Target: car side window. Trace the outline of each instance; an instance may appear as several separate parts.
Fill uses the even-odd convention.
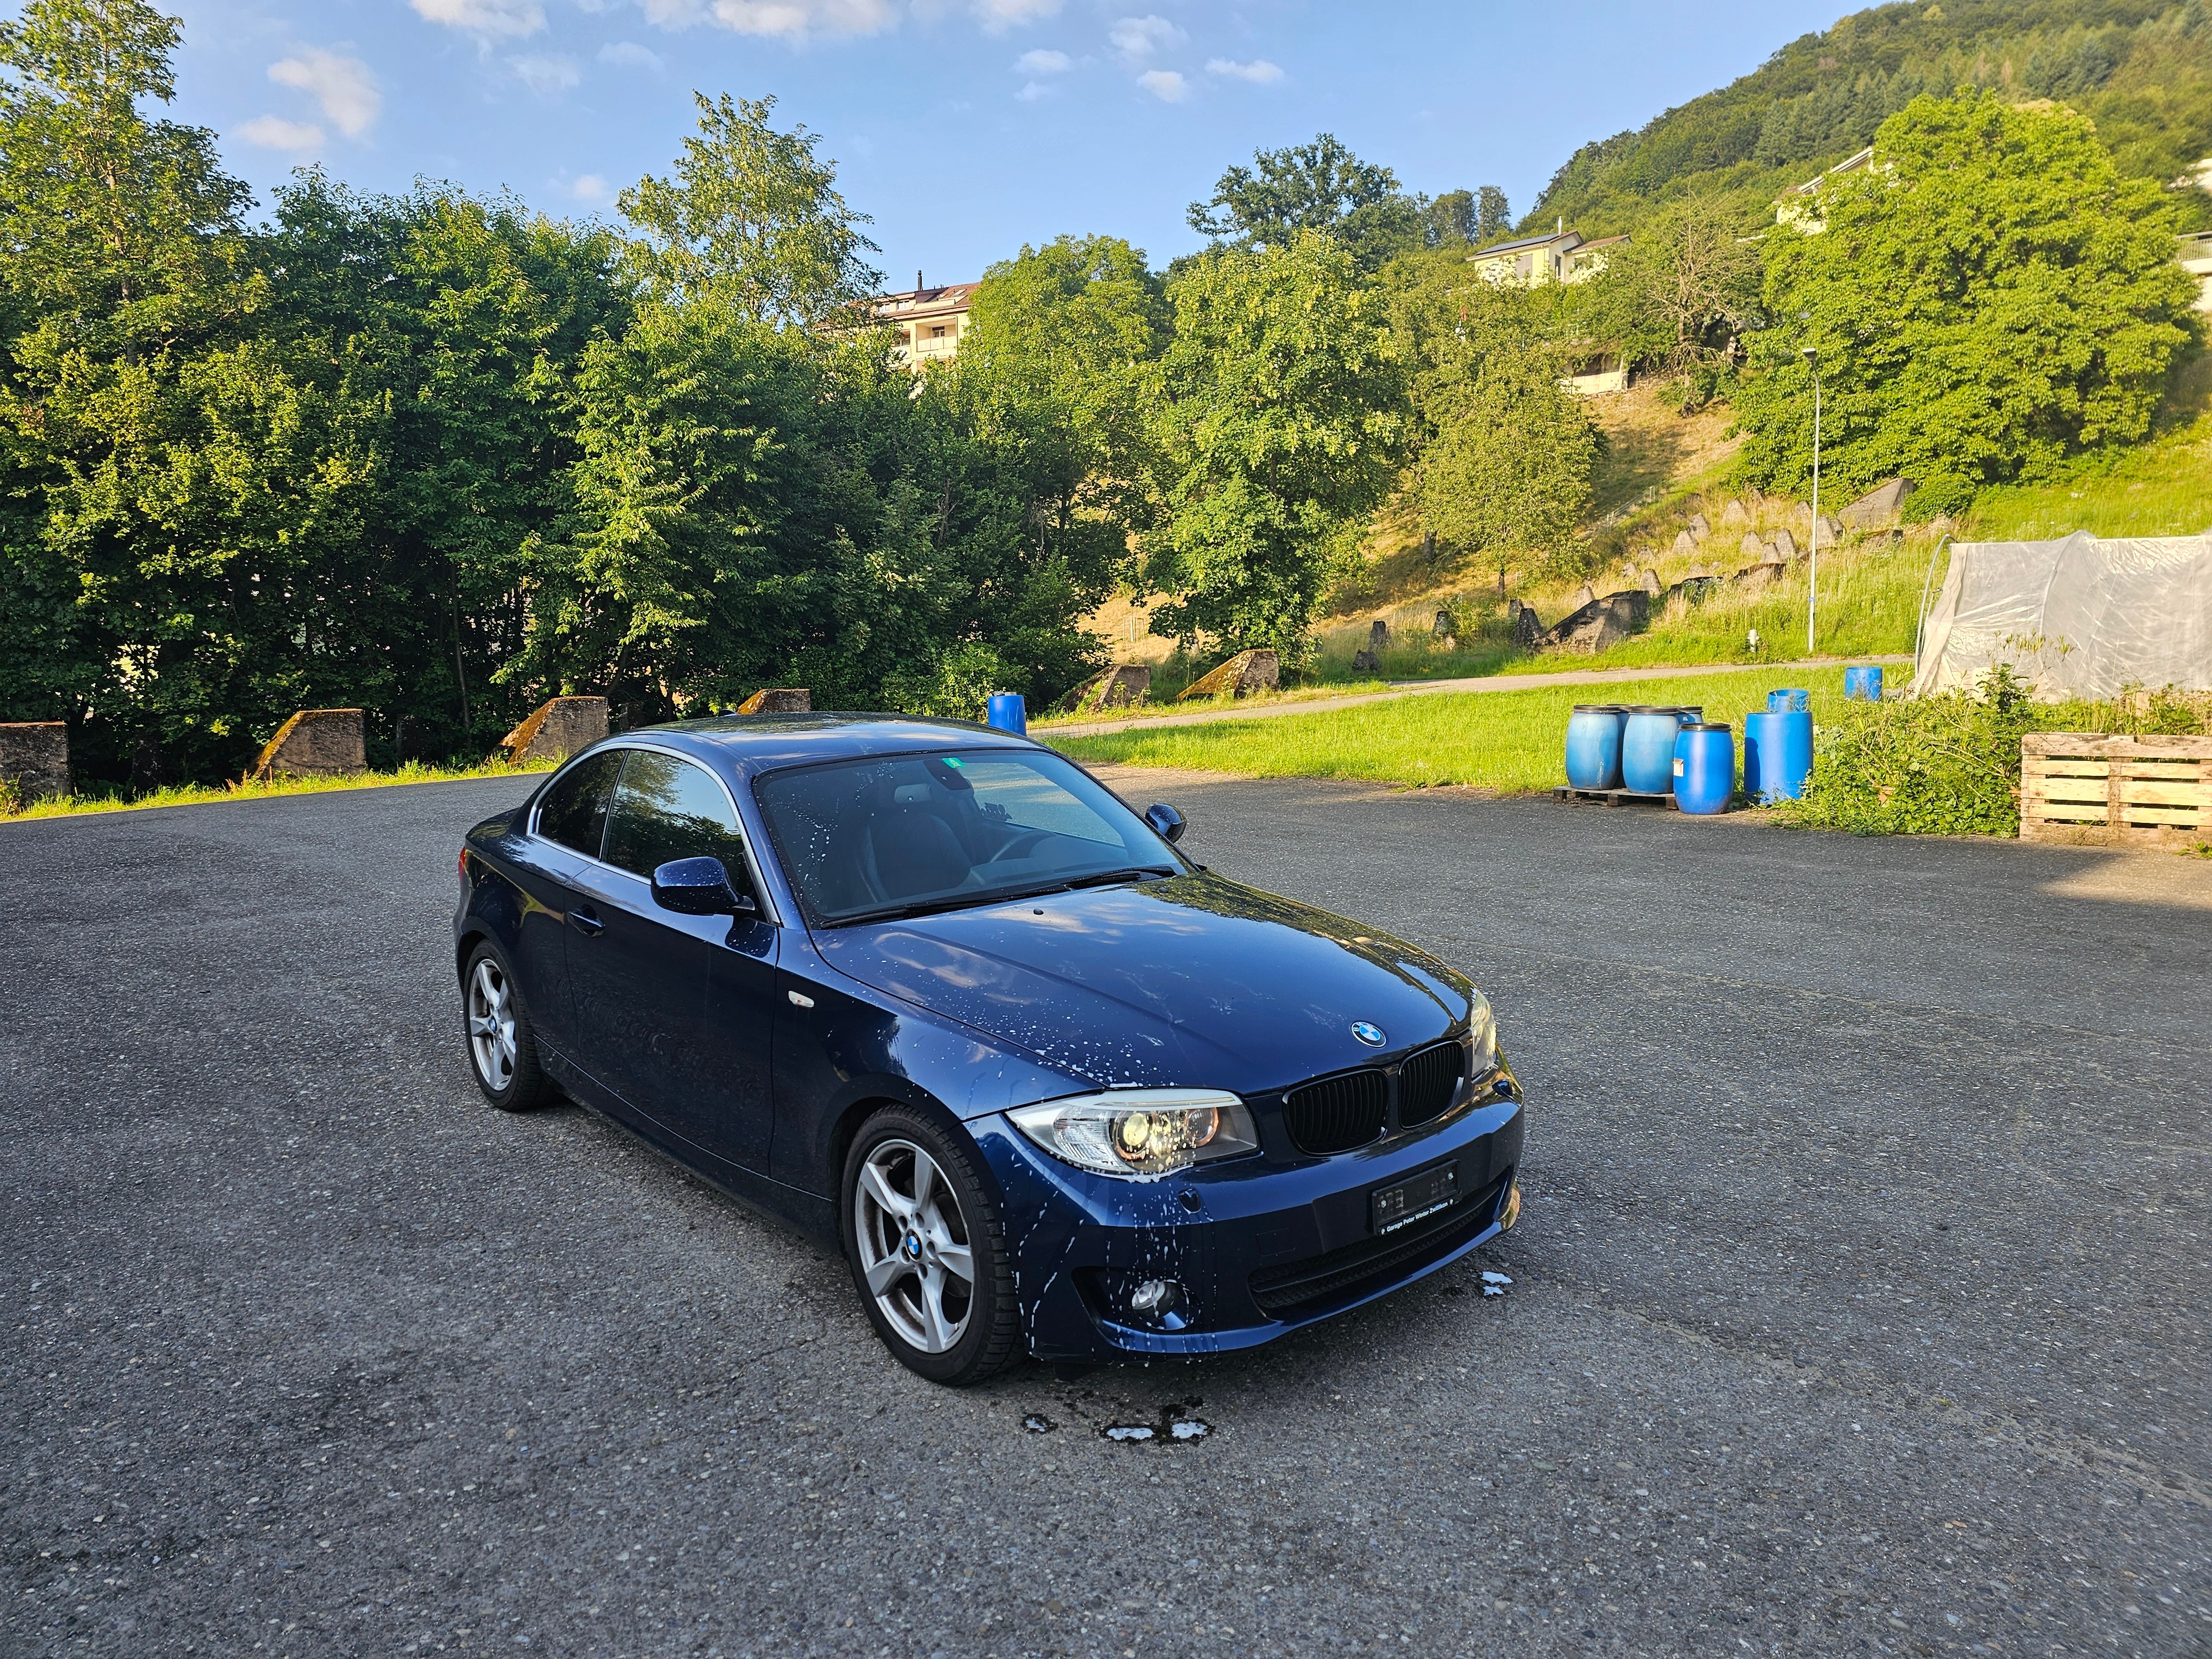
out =
[[[620,750],[602,752],[583,761],[555,782],[538,808],[538,833],[542,836],[594,859],[599,859],[611,793],[623,757]]]
[[[704,768],[662,753],[632,750],[626,757],[611,808],[604,860],[647,879],[659,865],[676,860],[703,856],[719,858],[733,884],[742,892],[750,886],[743,838],[725,790]]]

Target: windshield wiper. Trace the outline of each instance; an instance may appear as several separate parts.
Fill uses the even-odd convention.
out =
[[[828,926],[842,927],[874,921],[908,919],[958,909],[1024,899],[1149,876],[1171,876],[1178,872],[1155,866],[1094,872],[1022,888],[951,895],[872,908],[828,918]]]
[[[1135,866],[1115,870],[1096,872],[1071,878],[1063,884],[1069,890],[1096,886],[1140,878],[1149,876],[1170,877],[1179,872],[1172,869],[1156,866]]]
[[[950,895],[933,898],[890,904],[848,913],[828,919],[830,926],[840,927],[863,922],[908,918],[1036,896],[1066,890],[1068,884],[1062,880],[1030,887]]]

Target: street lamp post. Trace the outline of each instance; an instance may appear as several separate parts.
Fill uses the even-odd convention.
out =
[[[1815,414],[1814,436],[1811,543],[1808,574],[1807,656],[1814,655],[1817,597],[1818,545],[1820,531],[1820,492],[1821,432],[1821,386],[1817,349],[1808,345],[1800,349],[1813,370],[1815,396]]]

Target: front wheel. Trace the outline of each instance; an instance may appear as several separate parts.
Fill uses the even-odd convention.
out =
[[[467,961],[463,981],[464,1026],[474,1076],[488,1100],[503,1110],[521,1111],[542,1103],[553,1091],[543,1072],[529,1014],[504,958],[489,942],[478,943]]]
[[[931,1381],[960,1387],[986,1380],[1021,1356],[1020,1322],[1000,1213],[978,1168],[975,1152],[918,1114],[896,1106],[879,1112],[862,1127],[846,1158],[842,1192],[845,1241],[858,1291],[878,1335],[903,1364]]]

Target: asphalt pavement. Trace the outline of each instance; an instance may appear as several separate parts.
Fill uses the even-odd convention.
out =
[[[481,1102],[459,1042],[448,933],[459,832],[532,781],[434,785],[0,825],[0,1655],[848,1655],[2212,1654],[2206,1084],[2212,1065],[2212,862],[1963,842],[1877,841],[1440,791],[1121,775],[1125,794],[1181,805],[1201,861],[1425,942],[1486,986],[1532,1105],[1522,1226],[1504,1242],[1400,1295],[1249,1355],[1061,1379],[1034,1364],[965,1394],[920,1382],[879,1349],[842,1268],[576,1107],[506,1117]]]

